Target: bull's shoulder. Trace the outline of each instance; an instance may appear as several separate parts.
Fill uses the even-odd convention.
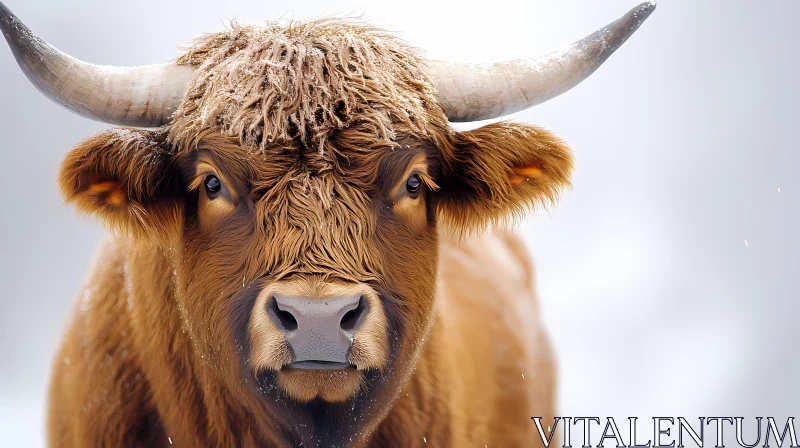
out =
[[[472,327],[482,325],[485,317],[494,315],[499,320],[491,325],[498,335],[512,331],[524,322],[527,327],[538,327],[540,317],[533,280],[534,268],[524,243],[510,231],[499,229],[493,229],[483,233],[463,236],[444,235],[440,240],[440,251],[438,281],[438,306],[442,314],[442,320],[451,325]]]
[[[97,329],[94,321],[101,315],[120,307],[125,298],[127,247],[124,240],[111,236],[105,236],[94,255],[76,298],[68,324],[68,334],[76,332],[84,332],[94,333]],[[106,319],[105,324],[109,323]]]
[[[531,291],[534,286],[534,267],[527,249],[523,241],[511,231],[503,229],[492,229],[476,234],[458,236],[442,232],[440,239],[440,280],[445,281],[452,278],[466,281],[471,278],[478,282],[504,283],[512,285],[516,288],[522,286]]]
[[[136,446],[142,435],[159,434],[159,423],[155,412],[148,403],[150,392],[138,359],[134,333],[130,319],[130,281],[128,264],[129,248],[124,239],[109,236],[101,243],[77,297],[59,350],[54,360],[50,386],[48,420],[50,444],[56,446]]]
[[[449,394],[450,424],[455,446],[535,446],[536,437],[529,417],[537,415],[551,415],[554,397],[553,361],[536,299],[533,282],[533,266],[525,246],[519,238],[508,231],[495,229],[479,234],[457,237],[446,235],[440,237],[440,251],[436,333],[424,355],[427,362],[442,370]]]

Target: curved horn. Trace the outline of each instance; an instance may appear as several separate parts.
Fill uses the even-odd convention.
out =
[[[438,92],[439,99],[445,108],[449,120],[453,122],[464,122],[491,119],[529,108],[564,93],[588,77],[630,37],[656,8],[656,2],[645,2],[633,9],[616,21],[564,49],[539,58],[509,61],[492,64],[460,64],[437,61],[430,61],[431,76]]]
[[[189,66],[169,64],[140,67],[119,67],[94,65],[76,59],[60,51],[37,37],[0,1],[0,28],[18,63],[29,80],[47,97],[81,116],[117,125],[143,127],[157,127],[167,123],[175,110],[181,102],[195,71]]]

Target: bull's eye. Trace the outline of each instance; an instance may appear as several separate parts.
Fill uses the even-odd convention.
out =
[[[406,188],[408,193],[413,197],[414,197],[418,194],[421,183],[420,177],[416,174],[409,176],[406,184]]]
[[[209,195],[215,194],[219,192],[221,188],[221,183],[217,177],[213,175],[209,175],[204,182],[206,190]]]

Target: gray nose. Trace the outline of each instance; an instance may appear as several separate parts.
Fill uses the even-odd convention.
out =
[[[352,345],[354,334],[361,326],[368,312],[367,300],[360,295],[323,299],[283,296],[275,294],[267,303],[268,315],[279,330],[283,332],[293,352],[293,362],[290,368],[331,369],[348,367],[350,363],[347,359],[348,351]]]

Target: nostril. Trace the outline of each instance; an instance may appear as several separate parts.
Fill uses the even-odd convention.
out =
[[[357,330],[362,324],[367,311],[367,303],[364,297],[361,295],[357,307],[344,314],[340,323],[340,326],[342,330],[350,332]]]
[[[278,310],[277,315],[280,321],[284,328],[288,331],[293,331],[297,329],[298,325],[296,320],[292,314],[286,311]]]
[[[276,325],[285,332],[290,332],[294,331],[299,327],[296,319],[290,312],[278,309],[277,300],[273,297],[267,302],[267,310]]]

